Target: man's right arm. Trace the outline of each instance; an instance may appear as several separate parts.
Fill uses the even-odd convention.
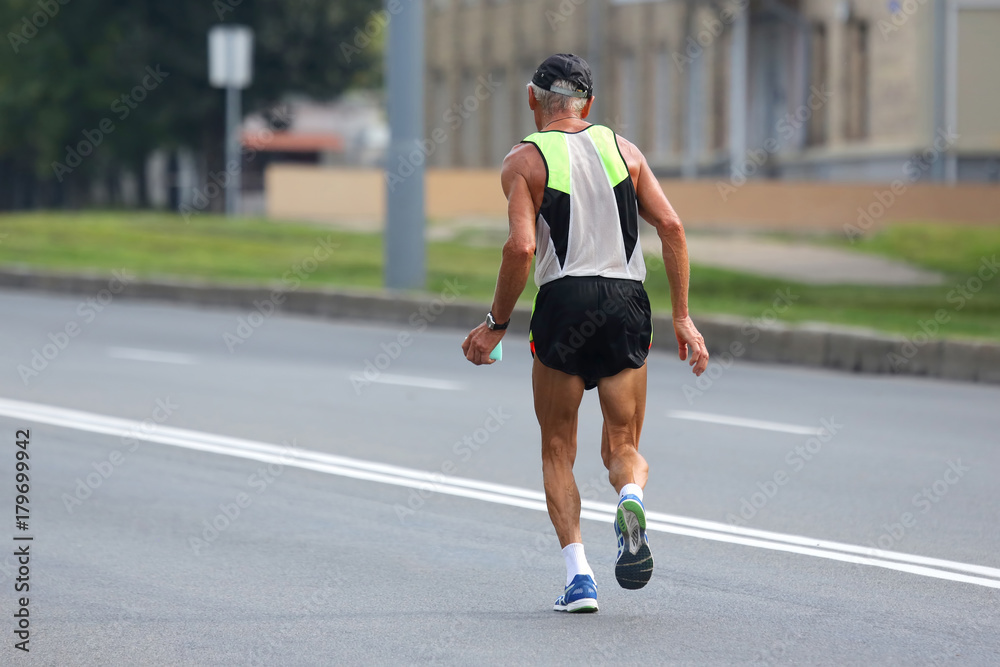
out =
[[[688,359],[688,347],[690,351],[689,363],[697,376],[706,369],[709,357],[703,338],[690,319],[688,309],[688,296],[690,269],[685,234],[681,220],[669,202],[642,153],[633,144],[622,141],[623,154],[628,150],[630,166],[638,164],[638,173],[631,169],[635,182],[639,214],[656,229],[661,242],[663,262],[669,283],[674,327],[678,343],[680,360]]]

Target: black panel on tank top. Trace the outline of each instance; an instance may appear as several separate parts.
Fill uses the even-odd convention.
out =
[[[570,195],[546,186],[540,213],[550,227],[550,235],[560,266],[564,266],[566,260],[568,245],[570,210]]]

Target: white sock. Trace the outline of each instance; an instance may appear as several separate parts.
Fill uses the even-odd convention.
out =
[[[575,576],[581,574],[594,576],[594,572],[589,565],[584,552],[584,546],[580,543],[571,543],[562,549],[567,571],[566,586],[569,586]]]
[[[643,491],[641,487],[634,483],[628,483],[623,486],[620,492],[620,499],[629,494],[636,496],[641,502],[643,499]]]

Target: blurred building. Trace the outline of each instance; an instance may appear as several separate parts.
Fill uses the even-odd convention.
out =
[[[320,102],[303,98],[289,100],[277,107],[253,114],[245,118],[242,127],[242,140],[244,151],[241,211],[247,213],[264,213],[264,175],[267,165],[285,163],[330,166],[372,167],[381,162],[388,140],[388,131],[379,96],[373,92],[358,91],[331,102]]]
[[[388,131],[380,93],[369,91],[353,91],[334,101],[323,102],[302,98],[290,98],[280,105],[246,116],[242,126],[243,145],[265,155],[272,161],[299,162],[336,166],[351,166],[368,167],[380,164],[388,141]]]
[[[245,214],[262,214],[265,209],[265,170],[271,164],[289,164],[354,167],[373,167],[382,163],[389,136],[380,92],[355,90],[334,101],[318,101],[293,96],[281,104],[246,115],[241,126],[242,158],[240,211]],[[188,148],[174,151],[155,151],[146,162],[149,198],[153,206],[175,209],[187,207],[205,208],[198,204],[200,183],[210,180],[220,183],[223,177],[209,173],[205,156],[198,156]]]
[[[539,61],[553,52],[575,52],[589,59],[594,69],[596,102],[591,119],[608,125],[641,147],[659,175],[762,177],[851,181],[910,179],[1000,181],[1000,41],[1000,0],[737,0],[731,3],[702,0],[428,0],[426,15],[426,128],[428,161],[432,166],[497,167],[511,146],[535,129],[524,89]]]

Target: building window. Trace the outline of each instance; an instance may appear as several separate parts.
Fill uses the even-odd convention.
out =
[[[490,73],[490,78],[498,84],[497,91],[493,93],[490,100],[492,117],[490,127],[491,131],[490,166],[499,167],[514,143],[514,138],[512,134],[511,109],[512,100],[507,85],[506,73],[502,70]]]
[[[868,47],[869,31],[867,22],[851,18],[845,26],[846,42],[846,75],[844,121],[844,137],[848,140],[858,140],[868,138],[868,118],[869,98],[868,93],[869,71],[869,52]]]
[[[728,110],[728,69],[725,55],[730,51],[726,49],[716,49],[712,52],[711,61],[712,90],[711,95],[712,116],[711,121],[711,149],[716,150],[725,150],[728,141],[727,132]],[[730,30],[728,39],[732,39]]]
[[[811,27],[810,42],[810,62],[809,87],[827,91],[828,83],[827,75],[828,69],[828,61],[827,50],[828,46],[826,25],[822,23],[816,23]],[[825,107],[814,110],[809,119],[807,127],[806,144],[810,147],[827,143],[827,115]]]
[[[638,113],[640,105],[637,64],[635,54],[627,53],[621,56],[619,63],[620,86],[619,113],[610,124],[613,130],[627,138],[636,141],[639,134],[639,122]]]
[[[431,76],[431,118],[429,119],[427,137],[440,136],[441,131],[449,131],[449,106],[452,99],[451,92],[444,71],[436,70]],[[452,162],[450,153],[453,142],[446,142],[440,145],[436,145],[435,149],[428,159],[428,165],[436,167],[442,167],[451,166]]]
[[[656,83],[654,109],[654,154],[662,158],[668,156],[674,152],[672,128],[672,117],[671,110],[674,94],[674,67],[670,54],[667,50],[661,50],[656,53]]]
[[[449,121],[454,125],[459,125],[456,129],[459,133],[461,166],[466,167],[482,167],[482,161],[482,102],[475,95],[478,82],[475,76],[469,72],[463,76],[461,90],[462,94],[457,106],[458,115],[453,115]]]

